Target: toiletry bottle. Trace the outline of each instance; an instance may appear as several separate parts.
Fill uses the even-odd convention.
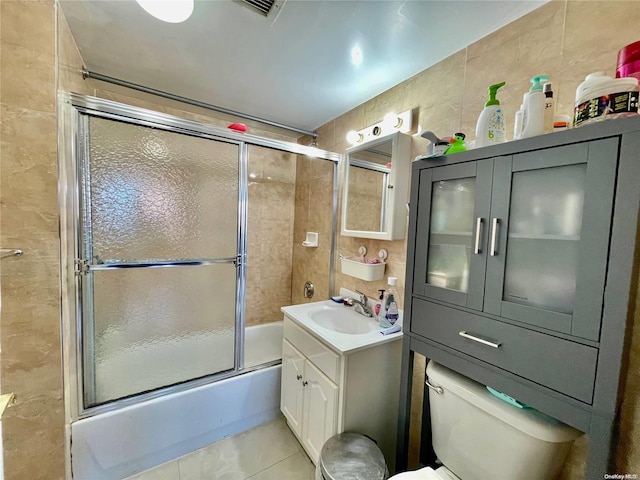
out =
[[[523,121],[523,130],[520,138],[526,138],[543,134],[544,132],[544,109],[545,99],[542,82],[548,81],[549,77],[545,75],[539,75],[531,79],[532,85],[525,99]]]
[[[381,314],[382,308],[382,303],[384,299],[384,294],[385,290],[383,289],[377,290],[380,294],[377,301],[375,302],[374,309],[375,318],[379,323],[382,319],[383,314]]]
[[[504,114],[499,102],[496,98],[496,94],[498,89],[505,85],[505,81],[498,84],[492,85],[488,88],[489,98],[477,121],[475,147],[481,147],[505,142],[505,123]]]
[[[543,92],[545,97],[544,112],[544,133],[550,133],[554,131],[554,113],[555,107],[552,86],[552,82],[548,82],[543,85]]]
[[[399,315],[397,303],[397,295],[396,291],[397,277],[388,277],[388,287],[385,293],[381,309],[381,313],[384,313],[384,317],[380,323],[380,327],[387,328],[393,325],[397,320]]]
[[[513,139],[515,140],[521,138],[522,130],[523,126],[524,106],[525,101],[528,94],[526,92],[523,96],[522,104],[520,105],[520,109],[516,112],[514,120],[514,130]]]

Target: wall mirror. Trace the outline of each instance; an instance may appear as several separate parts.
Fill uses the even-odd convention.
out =
[[[346,150],[341,235],[386,240],[404,239],[406,227],[407,213],[406,205],[409,193],[410,152],[411,136],[398,132],[370,141],[363,145],[356,145]]]

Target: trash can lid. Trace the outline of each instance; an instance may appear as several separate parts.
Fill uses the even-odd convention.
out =
[[[327,480],[340,480],[344,479],[357,480],[383,480],[387,478],[388,472],[384,456],[376,444],[368,438],[362,435],[354,433],[340,433],[327,440],[322,448],[319,461],[322,473]]]

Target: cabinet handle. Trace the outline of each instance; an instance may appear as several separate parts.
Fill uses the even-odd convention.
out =
[[[429,381],[428,378],[425,382],[426,386],[437,393],[438,394],[442,394],[443,392],[443,391],[442,387],[432,385]]]
[[[299,373],[296,377],[298,381],[302,379],[302,375],[299,375]]]
[[[481,233],[482,229],[483,220],[480,216],[476,220],[476,230],[475,239],[474,254],[479,254],[481,253],[480,244]]]
[[[493,218],[492,221],[492,230],[491,243],[490,256],[494,256],[498,254],[497,247],[497,237],[498,229],[500,221],[498,218]]]
[[[463,337],[477,342],[491,347],[496,349],[500,347],[501,343],[496,343],[474,336],[469,334],[465,331],[461,331],[460,330],[459,335]]]
[[[308,385],[308,381],[303,381],[302,384],[303,387],[306,387]]]

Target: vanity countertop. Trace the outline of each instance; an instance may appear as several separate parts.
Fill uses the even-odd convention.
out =
[[[354,311],[353,307],[348,307],[330,300],[282,307],[281,311],[289,318],[305,330],[340,354],[348,354],[375,346],[401,339],[402,331],[386,335],[379,333],[383,330],[375,319],[366,317]],[[403,312],[399,311],[400,315],[398,322],[402,325]]]

